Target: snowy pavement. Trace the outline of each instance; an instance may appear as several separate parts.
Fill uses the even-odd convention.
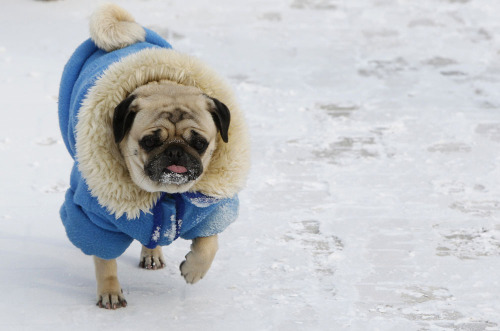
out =
[[[177,269],[190,244],[183,240],[163,249],[169,265],[160,272],[138,269],[140,245],[135,242],[118,261],[119,275],[129,306],[113,312],[95,308],[95,284],[92,260],[70,244],[57,214],[68,184],[72,162],[60,137],[57,116],[58,83],[64,65],[71,53],[88,35],[88,16],[100,1],[66,0],[62,1],[2,0],[0,15],[0,158],[0,261],[0,330],[168,329],[173,330],[391,330],[500,330],[500,65],[500,2],[488,0],[371,0],[183,1],[139,0],[115,1],[133,14],[137,21],[165,36],[177,50],[198,56],[228,78],[245,109],[252,137],[253,166],[247,189],[241,194],[240,219],[221,235],[220,249],[211,270],[199,284],[187,286]]]

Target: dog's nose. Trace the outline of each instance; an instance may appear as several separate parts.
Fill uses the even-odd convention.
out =
[[[170,163],[174,164],[178,164],[178,163],[183,155],[184,155],[184,151],[182,147],[174,145],[170,147],[165,150],[165,153]]]

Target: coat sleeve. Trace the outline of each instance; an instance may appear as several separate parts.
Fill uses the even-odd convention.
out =
[[[184,239],[193,239],[199,237],[208,237],[220,233],[226,229],[229,225],[235,221],[238,215],[239,205],[238,195],[231,198],[222,199],[218,199],[204,195],[200,193],[186,193],[182,194],[183,207],[184,210],[182,214],[183,222],[181,230],[180,237]]]
[[[90,195],[88,189],[75,164],[71,177],[71,184],[65,195],[65,201],[60,210],[61,219],[65,227],[66,233],[71,242],[77,247],[81,249],[86,255],[94,255],[104,259],[113,259],[121,255],[131,243],[134,240],[115,226],[111,221],[113,216],[105,217],[103,212],[99,212],[103,207],[99,206],[97,200]]]

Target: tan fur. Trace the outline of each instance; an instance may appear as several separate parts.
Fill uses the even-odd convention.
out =
[[[145,189],[135,184],[128,169],[141,164],[139,159],[127,157],[127,150],[148,125],[157,125],[160,120],[168,135],[182,137],[184,127],[202,126],[212,138],[204,164],[205,170],[199,180],[188,190],[219,198],[231,198],[243,188],[250,165],[249,139],[243,115],[235,101],[232,92],[225,82],[212,70],[195,58],[168,49],[150,48],[132,54],[111,65],[89,90],[80,110],[76,131],[76,156],[79,168],[92,194],[106,210],[117,218],[125,214],[129,219],[138,218],[141,212],[148,213],[157,201],[161,193],[154,188]],[[127,12],[115,5],[104,5],[92,15],[90,24],[91,38],[100,48],[110,51],[144,40],[145,32]],[[159,92],[164,93],[166,85],[170,100],[199,110],[193,118],[173,111],[165,119],[157,118],[154,112],[145,112],[136,116],[133,127],[121,145],[123,156],[114,140],[112,125],[114,110],[118,104],[134,91],[140,95],[137,105],[143,109],[152,109],[164,107],[165,98],[156,98]],[[195,283],[203,277],[210,267],[218,248],[217,235],[193,239],[191,248],[180,268],[187,283]],[[104,260],[94,256],[97,285],[98,305],[107,308],[117,308],[126,304],[117,276],[116,260]],[[231,115],[231,122],[228,133],[229,143],[224,143],[213,127],[200,125],[200,119],[204,123],[210,123],[209,113],[200,111],[206,107],[206,100],[193,96],[201,93],[219,100],[229,108]],[[141,254],[141,265],[149,269],[160,268],[165,264],[161,248],[150,249],[143,247]],[[169,133],[173,129],[175,134]]]
[[[125,47],[141,41],[145,41],[145,31],[140,25],[135,22],[133,17],[126,11],[117,5],[111,4],[104,4],[92,14],[90,18],[90,34],[91,38],[98,47],[107,51],[111,51]]]
[[[218,249],[218,238],[216,234],[215,236],[197,238],[192,241],[191,250],[186,256],[186,260],[180,265],[181,272],[187,283],[193,284],[202,279],[210,267]]]
[[[112,120],[114,109],[123,99],[138,87],[153,81],[168,80],[182,85],[196,87],[209,96],[217,98],[229,108],[231,113],[231,124],[229,128],[229,141],[226,145],[219,136],[210,164],[203,176],[190,190],[219,198],[232,197],[243,188],[250,165],[249,141],[244,118],[235,101],[231,91],[224,81],[214,72],[198,60],[172,50],[162,49],[146,49],[129,56],[110,66],[103,75],[89,91],[80,111],[76,137],[77,158],[79,162],[79,169],[86,180],[92,194],[105,207],[118,218],[125,213],[129,219],[139,217],[140,211],[149,212],[159,197],[160,192],[148,192],[138,187],[131,179],[124,161],[114,141],[112,129]]]
[[[215,124],[210,113],[210,108],[214,107],[213,101],[204,96],[200,90],[196,88],[183,86],[169,81],[163,81],[159,83],[155,82],[139,87],[132,94],[136,97],[130,107],[138,110],[130,132],[120,144],[120,148],[131,177],[136,185],[149,192],[163,192],[174,193],[185,192],[193,186],[197,181],[191,181],[181,185],[162,183],[151,180],[144,172],[144,166],[149,157],[148,153],[139,147],[139,142],[145,135],[151,135],[155,130],[160,130],[161,140],[170,143],[175,143],[187,146],[187,142],[191,136],[191,130],[195,129],[209,142],[209,146],[201,158],[204,169],[208,167],[212,154],[216,147],[216,139],[217,132]],[[183,111],[182,115],[179,108]],[[202,178],[203,174],[197,179]]]
[[[181,185],[161,183],[150,179],[144,172],[144,167],[149,155],[139,145],[140,138],[152,134],[155,130],[160,130],[161,139],[167,143],[177,143],[188,146],[186,142],[191,136],[191,130],[195,129],[209,142],[209,146],[201,158],[204,169],[208,167],[211,156],[216,146],[217,129],[210,113],[209,103],[214,108],[213,101],[204,96],[199,89],[176,84],[169,81],[163,81],[159,83],[154,82],[140,87],[133,92],[135,98],[130,107],[138,110],[132,128],[120,145],[121,151],[130,174],[136,185],[149,192],[163,192],[174,193],[185,192],[197,182],[191,181]],[[179,108],[184,112],[182,115]]]
[[[127,303],[122,293],[122,290],[117,277],[117,265],[115,259],[109,260],[105,260],[94,256],[94,260],[97,285],[97,302],[99,306],[109,309],[115,309],[121,307],[125,307]]]
[[[122,289],[117,276],[117,266],[116,259],[106,260],[94,256],[95,271],[97,284],[97,303],[101,308],[114,309],[127,306],[127,302],[124,297]],[[189,284],[194,284],[203,278],[208,271],[215,257],[218,247],[218,235],[197,238],[192,241],[191,249],[186,258],[180,265],[181,274]],[[165,262],[160,245],[154,249],[149,249],[143,245],[141,253],[141,260],[140,264],[142,268],[155,270],[165,267]]]

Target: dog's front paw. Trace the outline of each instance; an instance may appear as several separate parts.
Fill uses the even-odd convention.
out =
[[[200,255],[201,254],[197,254],[190,252],[186,255],[186,259],[180,264],[180,268],[181,274],[185,279],[187,283],[193,284],[197,282],[205,276],[211,265],[212,259],[207,259]]]
[[[165,267],[165,261],[163,256],[161,247],[159,246],[153,249],[149,249],[143,246],[142,248],[140,262],[140,267],[151,270],[156,270]]]
[[[100,308],[111,309],[116,309],[121,307],[125,307],[127,306],[127,302],[124,297],[122,292],[124,291],[120,290],[118,291],[104,291],[103,293],[99,293],[98,296],[98,300],[97,304]]]

